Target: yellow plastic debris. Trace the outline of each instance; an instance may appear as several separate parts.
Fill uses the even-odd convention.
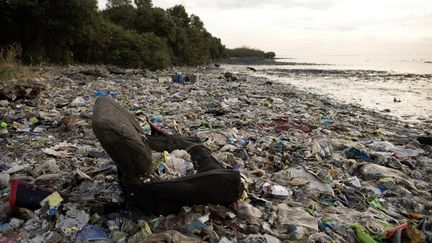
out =
[[[36,117],[32,116],[34,117],[31,117],[29,121],[30,121],[31,124],[35,124],[39,122],[39,121]]]
[[[47,202],[48,204],[50,209],[57,206],[64,200],[58,192],[54,192],[40,202],[41,207],[42,206],[46,205]]]

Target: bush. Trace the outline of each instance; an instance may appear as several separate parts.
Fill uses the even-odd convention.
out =
[[[242,48],[226,49],[225,48],[224,57],[231,58],[252,58],[271,59],[275,57],[276,56],[274,52],[265,52],[261,50],[248,48],[246,47],[240,47]]]
[[[105,62],[121,66],[127,67],[157,69],[167,67],[171,62],[166,44],[162,39],[151,33],[138,34],[136,31],[124,30],[121,28],[117,28],[112,34],[108,49],[105,53]]]
[[[264,58],[264,52],[260,50],[247,48],[246,47],[242,47],[240,48],[230,49],[226,49],[225,51],[225,55],[228,57],[239,57],[244,58],[257,57]]]
[[[8,80],[22,78],[28,76],[30,72],[28,67],[24,66],[20,64],[19,59],[21,55],[22,49],[20,45],[15,43],[8,47],[0,50],[0,81],[4,82]]]
[[[0,37],[0,46],[4,47],[15,42],[20,43],[23,53],[22,58],[27,62],[39,62],[43,60],[58,63],[67,63],[72,61],[70,46],[85,26],[88,26],[96,12],[96,0],[65,0],[61,1],[55,0],[41,0],[37,1],[31,0],[0,0],[0,26],[2,26],[2,37]]]
[[[0,24],[2,31],[0,38],[0,48],[4,48],[13,43],[19,43],[22,47],[22,55],[17,55],[21,60],[31,64],[43,62],[60,63],[67,63],[76,62],[113,64],[125,67],[157,69],[166,67],[172,64],[179,65],[200,65],[220,58],[225,48],[222,44],[220,39],[213,37],[204,27],[203,23],[198,16],[188,14],[182,4],[166,10],[152,6],[151,0],[135,0],[136,6],[132,4],[132,0],[108,0],[108,8],[101,12],[97,11],[97,0],[0,0]]]
[[[103,19],[99,19],[94,29],[88,30],[80,41],[76,43],[74,57],[79,61],[89,63],[95,63],[112,64],[124,67],[156,69],[165,68],[171,64],[170,55],[167,46],[166,41],[152,33],[141,33],[131,30],[127,30],[122,27],[112,23]]]
[[[276,55],[275,52],[266,52],[265,54],[265,58],[268,59],[274,59]]]

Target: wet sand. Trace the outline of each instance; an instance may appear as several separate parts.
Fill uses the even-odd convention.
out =
[[[426,74],[394,73],[385,71],[365,70],[354,70],[332,69],[332,66],[320,67],[305,65],[300,64],[289,67],[273,66],[256,66],[257,72],[252,73],[254,76],[265,77],[277,82],[288,83],[302,90],[329,97],[343,103],[359,105],[367,109],[389,114],[403,121],[415,123],[422,122],[432,123],[432,74]],[[228,70],[241,71],[245,66],[229,65],[224,67]]]

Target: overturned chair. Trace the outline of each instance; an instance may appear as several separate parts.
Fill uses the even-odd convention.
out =
[[[92,125],[93,131],[104,149],[110,156],[117,166],[119,180],[125,191],[127,203],[149,214],[167,214],[177,212],[181,207],[202,204],[216,204],[227,205],[238,200],[243,190],[239,171],[224,168],[211,154],[208,148],[192,139],[179,136],[166,134],[152,125],[152,135],[146,135],[131,113],[122,107],[111,98],[107,97],[98,97],[94,106]],[[148,178],[155,170],[151,156],[151,150],[159,152],[166,151],[170,152],[177,149],[184,149],[190,154],[195,166],[196,174],[173,179],[143,183],[144,179]]]

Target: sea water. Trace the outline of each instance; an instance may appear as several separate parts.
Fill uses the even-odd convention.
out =
[[[386,113],[408,122],[432,122],[432,56],[298,56],[285,59],[278,59],[276,61],[287,65],[264,65],[254,66],[257,70],[254,75],[266,77],[276,81],[288,83],[300,89],[332,98],[344,103],[353,103],[368,109]]]

